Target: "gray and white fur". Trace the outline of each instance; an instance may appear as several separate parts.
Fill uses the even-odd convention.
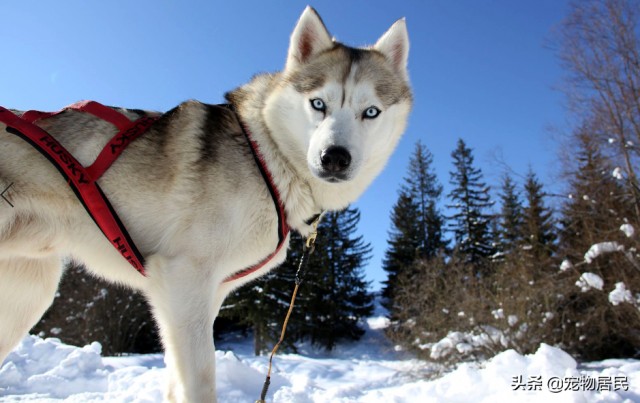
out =
[[[226,295],[237,287],[262,275],[285,260],[285,247],[261,270],[241,279],[224,283],[225,278],[266,258],[277,246],[277,217],[271,197],[252,156],[238,120],[242,121],[255,139],[283,201],[289,226],[305,236],[311,229],[305,221],[322,210],[340,210],[355,200],[381,171],[405,129],[412,102],[407,73],[408,38],[404,19],[396,22],[371,48],[350,48],[333,40],[315,10],[306,8],[292,34],[285,68],[281,73],[257,75],[252,81],[226,95],[238,114],[227,108],[189,100],[161,116],[145,135],[134,141],[98,181],[145,258],[147,277],[141,275],[110,245],[56,169],[25,141],[7,132],[0,123],[0,189],[12,185],[3,195],[14,205],[0,204],[0,363],[51,305],[63,270],[63,260],[70,258],[85,265],[95,275],[142,291],[148,298],[161,333],[169,375],[166,398],[170,402],[216,402],[213,322]],[[37,121],[85,166],[90,165],[116,129],[108,123],[75,110]],[[147,112],[121,110],[134,120]]]

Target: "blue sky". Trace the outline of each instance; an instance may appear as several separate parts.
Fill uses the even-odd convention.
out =
[[[383,173],[356,204],[362,211],[360,230],[375,250],[366,273],[376,289],[385,274],[380,268],[390,227],[389,216],[416,140],[420,140],[433,152],[435,171],[449,193],[450,154],[458,138],[463,138],[472,149],[488,183],[497,184],[504,168],[494,156],[499,155],[516,173],[524,174],[530,166],[552,190],[557,179],[557,147],[548,128],[566,125],[562,94],[553,89],[561,84],[563,73],[549,44],[552,29],[563,19],[568,7],[565,0],[512,1],[508,0],[322,1],[309,3],[317,9],[333,36],[350,45],[372,44],[397,18],[406,17],[411,43],[409,67],[416,102],[405,137]],[[259,72],[280,70],[284,64],[290,34],[307,1],[183,1],[171,0],[137,1],[116,0],[106,1],[69,0],[54,2],[15,0],[3,2],[0,35],[3,46],[3,61],[0,67],[0,105],[11,108],[55,110],[82,99],[92,99],[107,104],[164,111],[189,98],[211,103],[223,102],[223,93],[237,87]]]

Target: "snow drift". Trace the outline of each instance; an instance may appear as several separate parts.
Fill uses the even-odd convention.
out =
[[[402,356],[386,343],[379,333],[385,322],[383,318],[370,318],[368,332],[361,342],[341,346],[332,354],[319,354],[311,351],[309,356],[286,354],[277,357],[268,401],[276,403],[349,402],[467,402],[471,399],[476,402],[640,402],[640,360],[611,360],[579,366],[573,358],[561,350],[544,344],[533,355],[521,355],[512,350],[503,352],[484,363],[461,364],[457,369],[436,379],[426,380],[436,370],[429,364]],[[0,370],[0,402],[32,401],[43,402],[158,402],[162,400],[165,372],[162,356],[157,354],[122,357],[101,357],[98,342],[81,348],[62,344],[59,340],[27,336],[10,355]],[[216,353],[219,402],[251,402],[258,398],[267,368],[267,357],[252,357],[250,340],[225,344],[224,349],[232,348],[237,352],[221,351]],[[550,390],[550,380],[559,379],[568,385],[570,379],[595,379],[596,383],[592,391],[586,389],[554,391]],[[610,389],[598,390],[597,383],[600,379],[611,380]],[[625,382],[614,387],[614,379]]]

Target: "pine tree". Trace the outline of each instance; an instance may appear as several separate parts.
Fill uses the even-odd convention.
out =
[[[364,333],[358,323],[373,311],[372,298],[367,289],[368,285],[364,278],[364,266],[370,257],[371,247],[361,236],[354,236],[361,215],[357,209],[351,208],[340,212],[328,212],[323,218],[319,226],[315,250],[309,259],[305,277],[295,303],[295,309],[289,322],[284,348],[295,349],[293,343],[298,340],[308,339],[315,344],[331,350],[339,340],[357,339]],[[261,279],[242,288],[227,298],[220,313],[223,318],[238,319],[252,330],[254,339],[254,351],[256,355],[269,351],[279,337],[283,320],[289,305],[304,241],[298,233],[292,233],[289,254],[286,261]]]
[[[483,176],[481,170],[475,167],[471,149],[467,147],[463,140],[459,138],[456,149],[451,154],[454,161],[455,171],[451,172],[451,182],[453,189],[448,196],[452,203],[448,207],[458,211],[448,219],[450,219],[449,229],[453,232],[457,252],[464,257],[466,262],[472,264],[481,272],[488,258],[495,253],[495,249],[492,245],[490,229],[491,215],[485,211],[493,205],[490,199],[489,192],[490,188],[483,182]]]
[[[32,331],[50,337],[60,338],[63,342],[81,346],[96,341],[101,342],[103,354],[113,355],[125,353],[146,353],[162,351],[160,343],[150,309],[144,297],[140,293],[107,282],[89,274],[80,266],[70,264],[66,269],[53,304]]]
[[[418,217],[418,210],[417,206],[408,194],[403,194],[401,190],[398,200],[394,206],[391,214],[392,228],[390,235],[389,246],[385,254],[383,264],[383,268],[387,273],[387,279],[383,282],[384,286],[382,292],[383,305],[390,309],[398,276],[406,267],[411,267],[413,263],[418,257],[419,234]]]
[[[364,266],[370,258],[371,246],[363,240],[363,236],[356,236],[357,225],[360,219],[360,212],[355,208],[349,208],[340,212],[328,212],[323,218],[318,229],[318,237],[315,250],[309,261],[309,266],[305,281],[300,291],[302,302],[297,304],[300,314],[295,331],[299,339],[308,339],[314,344],[332,350],[340,340],[358,340],[364,332],[360,325],[360,321],[371,314],[373,307],[373,297],[368,291],[368,284],[365,280]]]
[[[556,231],[553,216],[553,212],[544,204],[544,194],[542,185],[536,176],[534,172],[530,170],[526,177],[524,186],[527,205],[524,209],[523,236],[524,234],[525,249],[533,261],[540,262],[552,255],[555,249]]]
[[[523,207],[519,192],[517,190],[516,184],[508,173],[503,177],[500,196],[501,202],[501,210],[499,218],[499,247],[503,253],[510,254],[522,244],[523,230]]]
[[[302,251],[303,239],[297,232],[291,232],[290,247],[286,261],[280,266],[269,272],[258,280],[245,285],[228,296],[225,300],[215,324],[223,320],[237,324],[250,330],[253,336],[254,354],[259,355],[264,352],[270,351],[274,344],[278,340],[284,315],[289,305],[299,258]],[[291,348],[295,339],[290,337],[284,340],[284,348]]]
[[[427,259],[434,257],[446,246],[442,232],[444,218],[437,208],[437,203],[442,193],[443,187],[438,181],[432,167],[433,157],[429,150],[418,141],[409,165],[409,175],[405,179],[404,191],[411,196],[418,209],[419,214],[417,218],[419,231],[418,246],[418,253],[420,258]]]
[[[412,156],[409,162],[408,173],[400,190],[397,202],[393,207],[391,215],[392,227],[389,234],[389,244],[383,263],[383,269],[388,273],[382,292],[383,302],[386,307],[391,309],[391,304],[398,275],[404,270],[414,266],[415,259],[429,259],[436,256],[446,249],[447,243],[443,235],[444,218],[437,207],[442,191],[442,187],[439,183],[432,167],[433,157],[426,147],[417,142]]]
[[[569,197],[562,207],[561,214],[561,227],[560,236],[563,256],[569,257],[573,261],[580,261],[585,253],[591,245],[608,240],[614,235],[618,233],[620,225],[624,223],[626,218],[634,217],[633,202],[618,181],[612,176],[613,166],[610,161],[602,152],[597,138],[587,131],[576,134],[576,150],[575,157],[577,164],[566,173],[570,176],[568,193]]]

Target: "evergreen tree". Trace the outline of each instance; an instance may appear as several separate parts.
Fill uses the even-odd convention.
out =
[[[540,262],[552,255],[555,249],[556,232],[553,217],[553,212],[545,206],[543,187],[533,171],[530,170],[526,178],[524,188],[527,205],[524,209],[523,236],[527,253],[535,262]]]
[[[417,141],[412,157],[409,162],[408,173],[400,190],[398,200],[394,206],[391,215],[392,227],[389,234],[389,246],[386,252],[383,267],[387,274],[387,279],[382,290],[383,302],[386,307],[391,309],[391,302],[398,276],[402,271],[414,266],[415,259],[429,259],[438,255],[448,246],[443,236],[443,228],[444,218],[436,205],[441,197],[442,189],[432,168],[433,157],[426,147]]]
[[[66,269],[55,298],[52,305],[36,326],[32,329],[33,333],[42,334],[48,337],[60,338],[63,342],[81,346],[96,341],[101,342],[103,354],[113,355],[125,353],[145,353],[158,352],[162,349],[150,309],[143,295],[135,291],[112,284],[89,274],[80,266],[71,263]]]
[[[228,329],[220,327],[219,322],[226,321],[248,329],[253,334],[254,354],[259,355],[264,352],[270,351],[280,334],[283,319],[290,302],[298,263],[301,254],[304,241],[298,233],[291,231],[290,240],[290,247],[287,258],[282,265],[272,270],[258,280],[245,285],[231,294],[226,298],[216,321],[216,335]],[[285,348],[292,347],[294,338],[289,336],[284,343]],[[295,306],[301,305],[299,299]]]
[[[617,235],[621,224],[625,223],[625,218],[634,217],[633,202],[618,181],[612,176],[613,166],[610,161],[601,151],[599,146],[600,141],[586,129],[575,135],[577,151],[575,155],[576,164],[565,173],[569,176],[569,197],[562,207],[562,212],[560,238],[563,256],[568,257],[573,261],[580,261],[591,245],[611,239],[613,235]]]
[[[500,196],[501,202],[501,210],[499,218],[499,247],[503,253],[509,254],[521,246],[523,234],[523,207],[519,192],[517,191],[516,184],[508,173],[503,177]]]
[[[363,268],[370,257],[371,247],[361,236],[355,236],[356,228],[360,218],[359,210],[352,208],[339,212],[326,213],[319,226],[315,250],[309,259],[305,278],[298,292],[294,311],[288,325],[284,348],[293,348],[293,341],[307,339],[317,345],[331,349],[342,339],[357,339],[364,333],[359,324],[360,320],[371,313],[373,297],[368,293]],[[296,273],[304,241],[298,233],[292,233],[288,258],[281,266],[273,270],[256,282],[248,284],[227,298],[220,313],[221,318],[238,319],[252,330],[254,339],[254,351],[256,355],[270,350],[279,337],[283,321],[290,302]]]
[[[491,215],[484,212],[493,205],[490,199],[489,192],[490,188],[483,182],[483,176],[481,170],[475,167],[471,149],[467,147],[463,140],[459,138],[457,147],[451,154],[454,161],[455,171],[451,172],[451,182],[453,189],[448,196],[452,203],[448,207],[457,211],[450,219],[449,229],[453,232],[456,245],[456,251],[462,255],[467,263],[474,265],[479,272],[483,269],[488,258],[495,253],[495,249],[492,245],[490,226]]]
[[[298,339],[309,339],[312,343],[330,350],[341,340],[357,340],[364,332],[359,325],[360,321],[371,314],[373,307],[373,297],[368,291],[368,284],[365,280],[364,266],[370,258],[371,248],[370,243],[365,243],[362,236],[356,236],[357,225],[360,219],[360,212],[355,208],[349,208],[340,212],[328,212],[323,218],[318,229],[319,234],[314,252],[311,256],[305,282],[300,290],[301,303],[295,302],[299,310],[299,319],[296,323],[294,332]]]
[[[413,263],[418,257],[418,250],[419,228],[416,224],[418,221],[418,209],[412,198],[408,194],[404,194],[401,190],[398,200],[394,206],[391,214],[392,228],[390,232],[389,246],[385,253],[385,257],[383,261],[383,268],[387,273],[387,279],[383,282],[382,297],[384,306],[391,310],[391,303],[397,282],[398,276],[405,268],[411,267]]]
[[[409,174],[405,179],[404,191],[411,196],[418,208],[417,225],[419,229],[418,238],[418,254],[421,259],[429,259],[436,256],[446,245],[442,230],[444,218],[437,208],[437,203],[442,193],[443,187],[438,181],[432,167],[433,157],[429,150],[418,141],[409,164]]]

